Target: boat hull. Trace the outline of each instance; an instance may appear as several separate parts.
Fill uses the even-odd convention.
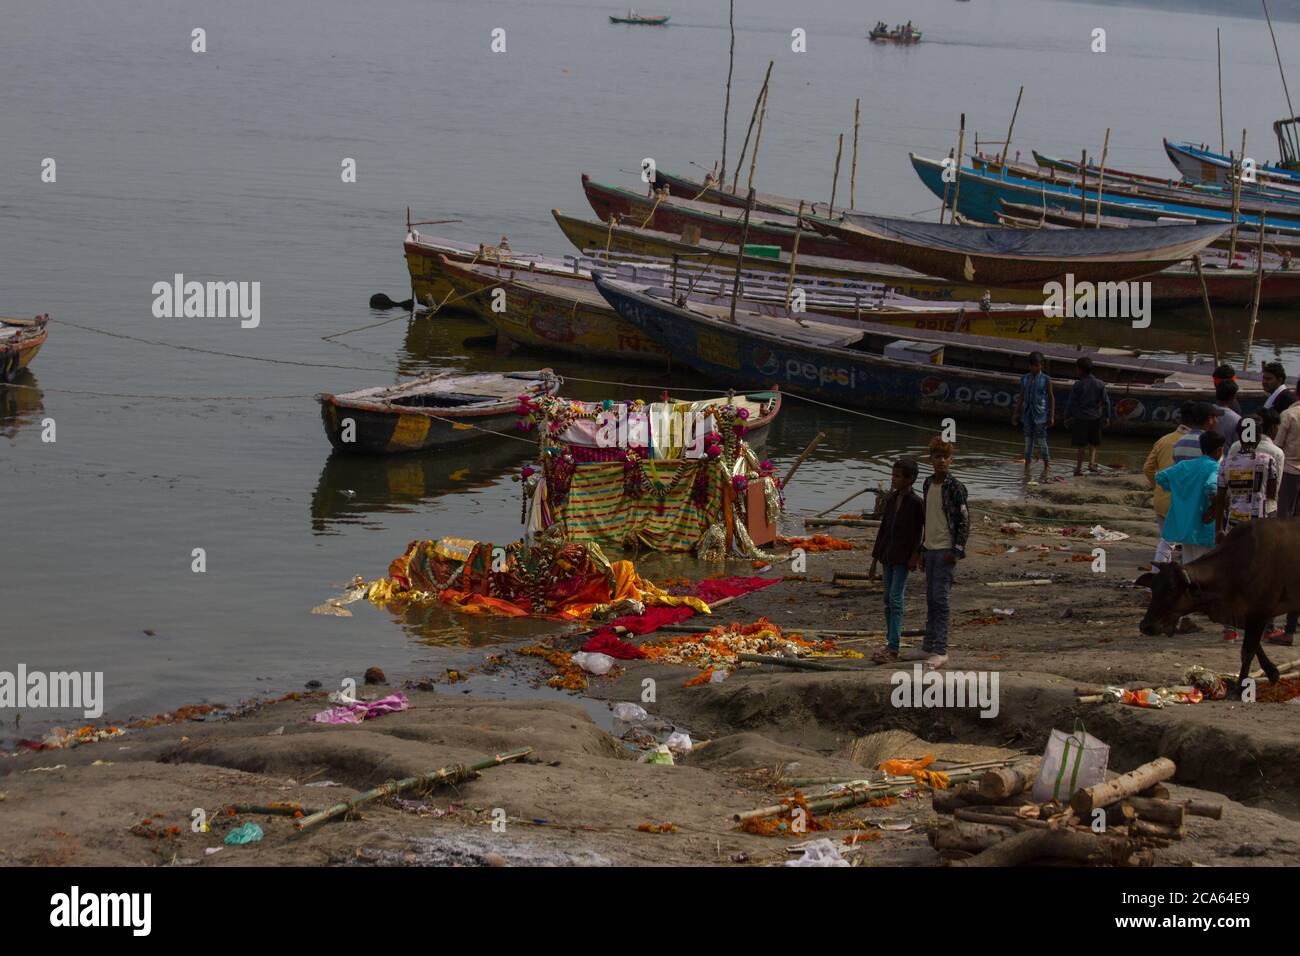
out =
[[[435,448],[455,446],[471,441],[497,437],[493,432],[512,434],[517,432],[519,416],[514,409],[504,408],[492,413],[469,416],[437,415],[393,411],[342,402],[332,395],[321,400],[321,414],[326,433],[333,447],[343,453],[366,455],[398,454]],[[354,422],[354,442],[343,441],[344,422],[349,419]]]
[[[796,339],[742,330],[720,331],[713,322],[619,285],[598,280],[598,288],[623,317],[660,341],[678,360],[715,379],[749,385],[777,384],[785,391],[806,395],[849,407],[897,411],[902,410],[1007,423],[1019,386],[1019,375],[899,361],[848,349],[811,345]],[[1169,431],[1175,412],[1185,400],[1213,400],[1213,388],[1156,388],[1112,383],[1109,388],[1114,414],[1109,430],[1116,433],[1159,434]],[[1065,407],[1071,382],[1054,379],[1057,407]]]
[[[0,383],[9,384],[25,369],[31,364],[47,340],[48,330],[42,325],[38,331],[21,335],[9,345],[0,345]]]

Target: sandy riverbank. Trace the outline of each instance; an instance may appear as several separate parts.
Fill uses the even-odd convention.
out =
[[[1077,705],[1072,690],[1077,683],[1177,682],[1191,663],[1235,673],[1239,652],[1210,625],[1172,638],[1144,638],[1135,630],[1147,597],[1130,585],[1154,542],[1141,478],[1120,476],[1044,485],[1030,504],[989,506],[1020,515],[1031,531],[1000,533],[1003,517],[976,514],[972,541],[955,589],[950,668],[1000,672],[1000,713],[988,720],[969,710],[899,710],[890,704],[892,666],[853,672],[810,672],[746,668],[721,683],[684,688],[693,670],[635,661],[590,684],[585,699],[485,700],[477,680],[407,690],[411,709],[351,726],[322,726],[309,719],[327,704],[319,696],[270,704],[231,720],[168,724],[69,750],[28,753],[0,760],[0,862],[8,864],[604,864],[660,865],[773,863],[787,858],[788,840],[739,832],[730,814],[775,802],[775,771],[806,776],[861,774],[852,747],[862,736],[897,728],[916,735],[885,756],[916,756],[925,750],[956,761],[993,753],[1040,752],[1052,727],[1071,728],[1077,718],[1111,746],[1111,767],[1122,771],[1163,754],[1179,764],[1175,795],[1226,804],[1223,820],[1191,819],[1187,839],[1157,853],[1158,864],[1270,865],[1300,860],[1300,775],[1293,704],[1211,702],[1152,711],[1112,704]],[[858,588],[827,594],[834,570],[865,570],[866,551],[810,555],[808,573],[727,605],[710,623],[766,617],[790,631],[802,627],[877,628],[881,620],[878,591]],[[423,814],[382,801],[356,819],[297,835],[286,817],[222,816],[226,804],[289,801],[319,808],[391,779],[522,747],[535,748],[530,760],[487,770],[476,780],[432,793]],[[669,767],[638,763],[635,752],[608,732],[600,701],[636,701],[645,677],[654,677],[659,693],[647,711],[709,743]],[[857,854],[869,865],[936,865],[938,858],[923,836],[931,802],[924,793],[889,806],[840,813],[831,823],[913,822],[910,831],[883,830]],[[1096,542],[1063,536],[1055,528],[1037,534],[1032,515],[1122,530],[1134,537],[1108,544],[1105,574],[1071,556],[1089,553]],[[251,819],[264,827],[263,841],[204,854],[233,826]],[[507,653],[503,673],[542,681],[549,672],[532,658]],[[907,627],[923,624],[922,580],[915,578],[909,593]],[[1051,574],[1052,585],[993,588],[988,583]],[[190,831],[191,813],[201,806],[215,825],[209,834]],[[638,825],[675,823],[676,833],[640,833]],[[497,808],[505,813],[505,833],[490,826]],[[990,608],[1015,608],[1011,618],[996,618]],[[358,650],[357,675],[373,663]],[[366,695],[383,696],[390,688],[373,685]],[[870,531],[838,529],[845,538]]]

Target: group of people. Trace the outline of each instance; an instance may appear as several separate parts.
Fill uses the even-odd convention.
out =
[[[891,31],[885,21],[879,21],[872,32],[876,34],[890,34],[901,37],[912,37],[916,31],[910,20],[904,26],[897,26]]]
[[[1063,422],[1071,433],[1071,442],[1076,451],[1075,476],[1082,475],[1084,459],[1088,456],[1090,472],[1098,471],[1096,459],[1101,442],[1101,430],[1110,422],[1111,406],[1105,383],[1094,374],[1092,358],[1081,355],[1075,362],[1077,373],[1064,409]],[[1012,408],[1012,425],[1021,424],[1025,438],[1024,465],[1026,476],[1030,473],[1035,455],[1041,458],[1043,479],[1050,475],[1050,451],[1047,438],[1048,429],[1056,423],[1056,404],[1050,376],[1046,373],[1044,355],[1036,351],[1029,354],[1029,371],[1022,376],[1018,392]]]
[[[890,490],[877,510],[881,521],[873,547],[869,576],[874,580],[882,567],[885,590],[886,646],[873,656],[874,661],[881,664],[899,660],[924,661],[926,669],[936,669],[946,664],[950,621],[950,593],[958,560],[964,558],[970,526],[966,487],[951,474],[953,444],[936,435],[929,444],[929,462],[933,473],[924,480],[920,495],[913,489],[920,471],[916,459],[902,456],[893,465]],[[922,571],[925,575],[927,612],[925,634],[920,646],[901,651],[906,580],[912,571]]]
[[[1233,528],[1247,521],[1294,516],[1300,487],[1300,407],[1294,391],[1285,385],[1285,368],[1276,361],[1264,365],[1260,380],[1267,396],[1261,410],[1243,417],[1237,395],[1240,389],[1232,366],[1222,365],[1214,370],[1216,402],[1185,402],[1179,411],[1177,428],[1154,443],[1143,471],[1154,490],[1153,502],[1160,538],[1152,562],[1190,562],[1212,550]],[[1288,614],[1283,628],[1271,627],[1263,639],[1269,643],[1293,646],[1298,614]],[[1234,627],[1224,627],[1223,638],[1234,641],[1239,635]]]

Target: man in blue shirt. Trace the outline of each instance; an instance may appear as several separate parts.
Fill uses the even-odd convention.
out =
[[[1042,477],[1047,477],[1050,467],[1050,454],[1047,442],[1047,431],[1055,422],[1055,401],[1050,378],[1043,370],[1044,358],[1041,352],[1035,351],[1029,355],[1030,370],[1021,379],[1019,393],[1016,398],[1012,413],[1012,424],[1022,424],[1025,437],[1025,474],[1030,473],[1035,448],[1039,449],[1043,465]]]

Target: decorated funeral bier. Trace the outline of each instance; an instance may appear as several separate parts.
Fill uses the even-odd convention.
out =
[[[530,542],[546,531],[573,542],[589,542],[633,550],[690,551],[701,557],[765,557],[759,546],[772,543],[784,498],[770,461],[760,461],[743,437],[770,423],[780,406],[779,395],[762,393],[754,395],[729,395],[703,401],[611,401],[592,403],[548,397],[521,399],[522,427],[539,435],[539,468],[527,467],[523,474],[525,540]]]

